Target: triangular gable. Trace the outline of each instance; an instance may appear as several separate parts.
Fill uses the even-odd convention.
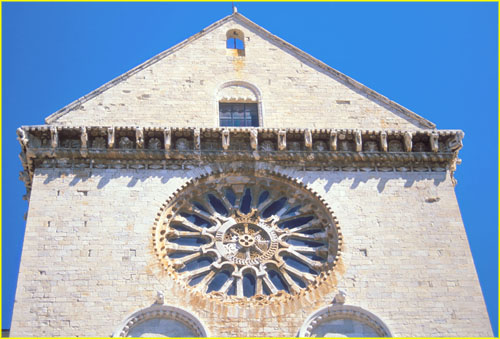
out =
[[[226,24],[234,22],[254,32],[270,43],[276,45],[282,50],[287,52],[303,62],[311,66],[359,94],[383,107],[389,112],[396,115],[410,123],[417,129],[435,128],[434,124],[404,107],[392,101],[324,63],[278,37],[275,36],[239,13],[234,13],[209,26],[198,33],[136,67],[68,105],[46,118],[46,124],[72,124],[73,120],[77,124],[100,125],[100,119],[90,115],[87,120],[80,117],[69,117],[68,114],[87,114],[79,111],[87,103],[111,89],[127,81],[143,71],[201,39],[212,33]],[[390,122],[377,127],[384,128],[396,128],[400,125],[393,126]],[[112,123],[108,120],[104,120],[104,124],[124,124],[119,121]],[[162,125],[177,125],[179,124],[166,122]],[[142,117],[134,124],[140,124]],[[151,120],[145,124],[152,124]],[[287,127],[297,127],[295,126],[283,126]],[[368,129],[374,126],[367,126]],[[211,125],[206,127],[215,127]],[[175,112],[178,114],[183,112]]]

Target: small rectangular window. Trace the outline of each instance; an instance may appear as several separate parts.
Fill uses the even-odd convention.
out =
[[[220,126],[225,127],[231,126],[238,127],[259,127],[258,114],[258,110],[257,103],[219,103],[219,108]]]

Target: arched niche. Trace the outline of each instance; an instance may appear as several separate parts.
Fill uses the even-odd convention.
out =
[[[216,96],[216,102],[219,115],[219,126],[238,127],[263,127],[262,110],[263,112],[262,105],[261,94],[257,87],[249,83],[241,81],[231,81],[221,85],[217,91]],[[245,120],[243,124],[233,124],[234,120],[229,123],[227,119],[234,118],[237,111],[245,112]]]
[[[160,305],[155,305],[142,309],[128,316],[113,333],[112,337],[207,337],[207,331],[201,322],[193,315],[189,312],[174,306]]]
[[[299,331],[299,337],[392,337],[391,333],[382,320],[373,314],[359,307],[346,305],[332,305],[323,308],[313,313],[304,323]]]

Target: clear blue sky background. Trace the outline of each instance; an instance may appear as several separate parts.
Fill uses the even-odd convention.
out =
[[[459,153],[464,163],[458,167],[456,192],[493,327],[497,336],[498,266],[497,200],[498,94],[498,8],[496,3],[236,3],[240,12],[261,26],[331,66],[435,123],[439,129],[461,129],[465,130],[464,149]],[[2,32],[3,36],[2,57],[3,82],[2,133],[3,214],[2,223],[2,327],[9,329],[25,225],[23,215],[29,206],[21,198],[26,190],[17,177],[22,165],[17,157],[20,149],[15,132],[18,126],[44,123],[44,118],[69,103],[160,52],[196,33],[205,27],[231,13],[231,2],[221,3],[3,3]]]

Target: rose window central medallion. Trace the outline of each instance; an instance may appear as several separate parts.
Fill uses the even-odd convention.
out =
[[[176,280],[200,292],[230,298],[250,298],[260,295],[273,295],[281,291],[295,295],[311,284],[318,284],[322,277],[334,268],[339,254],[341,238],[335,217],[320,198],[301,184],[293,180],[275,174],[250,172],[249,174],[223,173],[213,174],[190,182],[163,206],[155,224],[153,241],[156,254],[166,271],[171,272]]]
[[[257,265],[273,257],[279,246],[277,233],[279,230],[273,221],[275,218],[261,219],[258,215],[258,209],[253,209],[249,214],[243,215],[238,211],[224,223],[216,233],[215,238],[215,246],[224,258],[238,265]]]

